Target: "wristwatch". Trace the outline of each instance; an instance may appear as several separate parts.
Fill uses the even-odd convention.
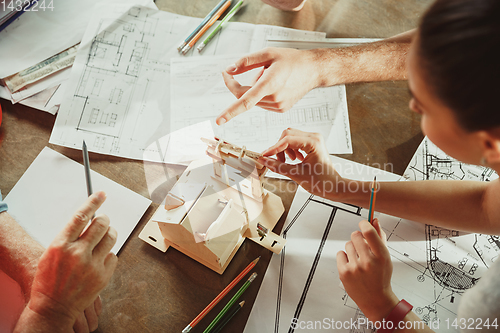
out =
[[[384,320],[385,322],[382,328],[378,329],[376,333],[392,333],[395,329],[399,328],[399,323],[403,321],[404,317],[412,310],[413,306],[405,300],[403,298],[394,308]]]

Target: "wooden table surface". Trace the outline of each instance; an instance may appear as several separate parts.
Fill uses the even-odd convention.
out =
[[[180,332],[247,264],[258,256],[263,257],[255,269],[259,276],[245,293],[246,305],[225,328],[224,332],[242,332],[272,254],[250,241],[245,241],[224,274],[220,275],[206,268],[174,249],[162,253],[139,239],[138,235],[158,205],[153,202],[119,254],[119,264],[110,283],[101,294],[104,304],[98,332]],[[419,126],[419,116],[408,109],[409,96],[406,82],[378,82],[347,85],[347,97],[354,154],[341,157],[401,174],[405,168],[423,137]],[[246,0],[246,7],[232,20],[257,24],[270,24],[293,28],[326,32],[328,37],[358,37],[379,38],[388,37],[416,27],[419,18],[431,1],[393,0],[310,0],[299,13],[282,12],[257,0]],[[4,120],[0,130],[0,188],[6,196],[42,149],[47,146],[81,163],[81,152],[47,143],[55,120],[52,115],[1,99]],[[92,169],[146,197],[151,197],[145,181],[144,162],[91,153]],[[156,4],[162,10],[184,15],[204,17],[220,0],[157,0]],[[284,202],[286,211],[274,231],[279,233],[295,193],[287,190],[286,181],[268,180],[268,186],[273,186]],[[225,302],[221,302],[192,332],[201,332],[222,308]],[[182,173],[182,168],[174,168],[169,172],[176,174]]]

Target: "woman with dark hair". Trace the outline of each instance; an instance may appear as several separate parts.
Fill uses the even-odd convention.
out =
[[[500,173],[500,112],[497,105],[500,88],[496,80],[500,77],[499,51],[500,47],[500,0],[438,0],[425,14],[411,44],[407,61],[409,88],[411,94],[410,109],[422,115],[421,128],[430,140],[449,155],[466,163],[485,165]],[[381,183],[377,195],[377,211],[436,226],[486,234],[500,234],[500,179],[490,182],[443,181],[407,182],[393,182]],[[361,230],[353,233],[344,250],[336,254],[339,275],[348,294],[371,322],[392,321],[397,328],[399,323],[419,322],[419,318],[410,311],[411,307],[395,295],[391,287],[392,264],[385,242],[385,235],[376,220],[373,224],[363,220],[359,225]],[[370,183],[344,179],[333,168],[321,136],[288,128],[278,143],[264,152],[264,156],[277,155],[277,160],[266,157],[262,161],[272,170],[288,176],[313,194],[368,208]],[[500,263],[495,263],[480,281],[464,295],[459,314],[464,319],[498,324],[488,327],[480,325],[482,331],[497,331],[500,312]],[[293,165],[284,164],[284,153],[293,159],[300,158],[301,164]],[[427,327],[418,328],[410,324],[408,331],[432,331]],[[310,185],[330,183],[321,189]],[[321,174],[314,174],[311,170],[327,170]],[[325,192],[332,187],[335,191]],[[319,163],[321,168],[314,167]]]

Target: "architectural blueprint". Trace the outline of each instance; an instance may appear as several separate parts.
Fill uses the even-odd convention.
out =
[[[321,133],[326,141],[327,147],[330,153],[352,153],[345,85],[314,89],[307,94],[287,112],[283,113],[272,112],[256,107],[242,114],[223,125],[219,126],[215,124],[216,117],[228,106],[237,99],[226,87],[221,78],[221,73],[228,65],[233,63],[244,55],[229,55],[225,56],[186,58],[175,58],[171,60],[171,82],[175,82],[171,87],[171,124],[174,130],[179,129],[204,120],[211,120],[216,135],[228,141],[248,148],[254,151],[262,151],[275,144],[279,139],[283,131],[289,127],[299,127],[304,131]],[[251,72],[236,76],[242,85],[250,85],[253,78],[258,75],[259,69],[255,69]]]
[[[316,197],[299,188],[293,202],[284,227],[282,236],[288,240],[280,255],[273,255],[257,298],[246,326],[245,332],[302,332],[323,329],[331,329],[332,320],[363,323],[366,319],[354,303],[340,286],[336,264],[336,253],[344,248],[345,244],[350,238],[351,232],[358,229],[358,222],[366,217],[367,211],[361,208]],[[404,298],[414,306],[414,312],[437,332],[454,332],[453,327],[445,325],[447,319],[451,323],[456,317],[457,307],[464,292],[473,286],[500,254],[500,242],[498,236],[491,236],[458,232],[375,213],[387,235],[387,243],[394,267],[391,286],[398,297]],[[492,180],[497,176],[485,168],[462,164],[443,153],[425,138],[407,169],[404,176],[420,175],[414,180],[435,179],[451,179]],[[365,326],[354,325],[336,330],[340,332],[372,332]],[[376,175],[379,180],[397,180],[397,176],[387,177]]]
[[[489,181],[499,178],[495,171],[489,168],[481,166],[467,164],[460,162],[449,156],[436,146],[426,137],[420,145],[404,173],[404,177],[409,180],[426,180],[441,179],[470,180]]]
[[[50,139],[51,143],[79,149],[83,139],[88,143],[90,151],[135,159],[146,159],[159,162],[180,162],[168,160],[166,151],[158,148],[168,146],[168,135],[171,131],[170,122],[170,58],[179,56],[176,48],[185,37],[186,31],[190,31],[200,23],[201,19],[181,16],[140,6],[111,5],[101,8],[93,17],[82,40],[66,91],[66,97],[62,104]],[[228,54],[236,52],[245,53],[264,47],[267,36],[294,38],[324,38],[324,34],[269,26],[259,26],[243,23],[228,23],[221,33],[217,35],[204,51],[204,55]],[[187,56],[198,56],[198,53],[190,52]]]

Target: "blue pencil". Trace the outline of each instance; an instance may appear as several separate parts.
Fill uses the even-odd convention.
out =
[[[369,212],[368,221],[373,224],[373,219],[376,196],[377,188],[376,179],[376,175],[372,184],[370,201]]]
[[[182,50],[189,42],[205,25],[211,18],[228,0],[221,0],[219,4],[208,14],[200,24],[184,41],[177,49],[180,53]]]

